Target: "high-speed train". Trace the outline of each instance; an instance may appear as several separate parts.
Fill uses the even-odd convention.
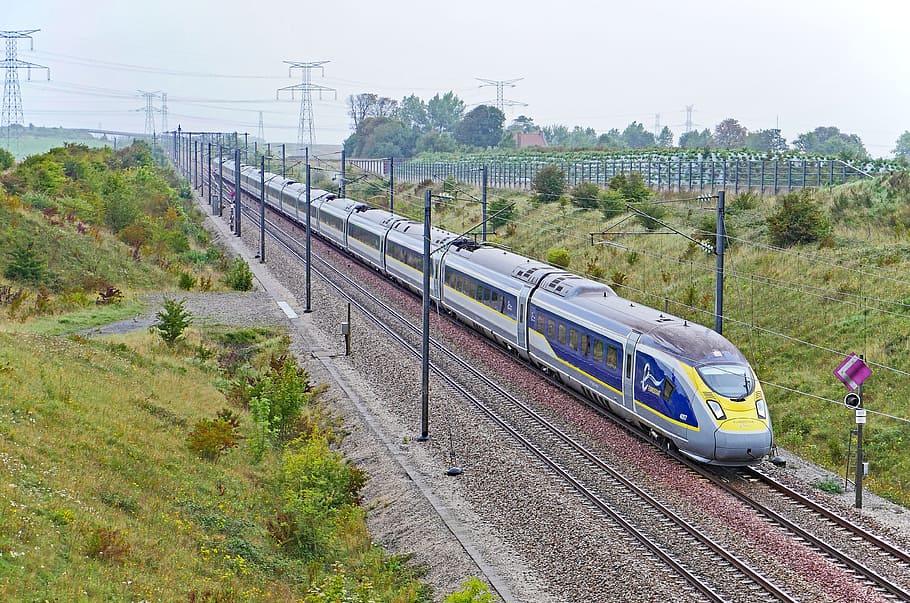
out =
[[[768,407],[762,388],[744,355],[728,340],[712,330],[618,296],[609,286],[532,259],[433,227],[431,231],[431,298],[439,307],[560,380],[584,396],[646,430],[662,443],[702,463],[731,466],[755,464],[771,453],[773,436]],[[389,278],[417,292],[422,291],[423,265],[423,224],[352,199],[340,198],[326,191],[313,188],[310,195],[311,226],[313,233],[350,253]],[[303,225],[307,205],[305,185],[267,172],[266,204]],[[244,166],[240,175],[243,192],[259,200],[262,175],[258,169]],[[233,161],[223,165],[226,184],[235,182]]]

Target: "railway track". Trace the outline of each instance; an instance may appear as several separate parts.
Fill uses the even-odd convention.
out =
[[[907,575],[910,570],[910,555],[834,512],[803,496],[759,470],[749,470],[739,475],[716,475],[697,465],[690,466],[706,480],[744,506],[748,506],[770,523],[788,532],[793,539],[815,550],[887,600],[910,600],[910,594],[900,582],[908,583]],[[636,527],[626,516],[633,516],[642,512],[609,504],[611,500],[627,499],[637,486],[623,484],[623,475],[614,475],[609,465],[590,458],[584,460],[584,453],[578,450],[572,437],[548,426],[545,418],[528,434],[523,435],[534,409],[522,410],[527,420],[516,421],[512,418],[517,411],[497,407],[484,401],[489,395],[478,396],[457,383],[457,379],[435,363],[433,369],[442,379],[453,382],[448,386],[473,403],[504,431],[568,484],[595,509],[625,529],[624,522],[632,528],[628,532],[649,554],[658,557],[685,582],[684,591],[694,593],[705,600],[743,600],[741,583],[735,593],[725,592],[723,588],[712,588],[713,579],[689,570],[674,558],[671,547],[648,535],[647,526]],[[762,482],[784,497],[802,513],[809,510],[842,534],[836,540],[848,545],[833,544],[807,530],[784,514],[743,491],[742,484]],[[745,592],[760,590],[761,594],[744,600],[794,600],[786,592],[768,581],[768,587],[759,585],[764,576],[744,579],[750,583]],[[269,236],[298,256],[298,244],[272,225],[269,229]],[[701,547],[696,536],[663,515],[675,525],[672,539],[691,538],[688,550]],[[537,438],[553,438],[561,439],[560,454],[546,452]],[[418,327],[389,307],[385,312],[393,312],[397,321],[404,325],[413,337]],[[361,295],[368,297],[373,295],[349,279],[345,287],[359,289],[360,293],[341,292],[348,299]],[[580,480],[577,475],[589,476],[596,473],[606,476],[613,484],[592,486],[589,482],[598,481],[589,477]],[[419,348],[408,342],[408,336],[391,335],[415,355],[419,355]],[[372,311],[367,309],[363,302],[351,300],[353,304],[361,308],[365,317],[372,320]],[[723,553],[705,543],[705,551],[723,558]],[[497,400],[514,406],[508,395],[496,393]],[[254,211],[245,216],[258,227],[258,216]],[[649,504],[647,513],[656,514],[658,506]],[[626,423],[609,414],[603,415],[627,427]],[[458,370],[468,371],[473,368],[463,362]],[[726,571],[734,574],[740,571],[731,564]],[[635,535],[635,531],[640,532],[649,545]],[[331,276],[320,272],[319,277],[329,280]],[[383,320],[373,320],[378,326],[383,327]],[[495,384],[489,383],[484,386],[495,390]],[[439,353],[446,354],[442,347],[438,347]],[[522,425],[521,430],[510,426]],[[376,299],[369,304],[382,303]],[[711,538],[702,534],[709,543]],[[534,432],[550,434],[544,436]],[[633,430],[640,437],[647,438]]]
[[[434,349],[446,362],[431,362],[431,370],[455,392],[471,403],[503,432],[567,484],[595,511],[608,519],[638,544],[643,553],[657,558],[678,577],[681,590],[700,600],[715,601],[742,600],[743,583],[750,584],[745,590],[752,593],[749,601],[791,601],[795,600],[760,572],[717,543],[665,503],[625,477],[620,472],[457,354],[439,343],[433,342]],[[322,266],[312,270],[361,311],[364,316],[416,357],[420,357],[419,326],[370,291],[311,251],[311,257]],[[276,242],[303,261],[300,242],[267,219],[267,234]],[[459,377],[442,364],[449,364],[469,375],[470,387],[463,385],[464,377]],[[245,216],[258,227],[258,216],[254,210],[245,210]],[[388,318],[406,330],[405,335],[390,327]],[[579,475],[599,476],[587,484]],[[382,308],[383,317],[377,316],[376,307]]]

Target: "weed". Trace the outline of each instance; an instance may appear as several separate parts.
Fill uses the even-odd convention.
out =
[[[123,563],[130,552],[131,547],[123,534],[118,530],[112,529],[100,528],[92,531],[89,535],[86,546],[86,554],[90,557],[114,563]]]
[[[253,287],[253,275],[246,261],[239,257],[236,257],[224,277],[225,284],[232,289],[239,291],[250,291]]]
[[[203,459],[217,461],[221,455],[233,448],[237,447],[241,437],[238,431],[239,424],[235,415],[225,408],[219,414],[216,419],[201,419],[197,421],[187,439],[187,447]]]
[[[839,478],[829,477],[818,479],[811,484],[816,488],[822,491],[833,494],[840,494],[844,492],[842,483]]]
[[[568,250],[564,248],[552,248],[547,251],[547,262],[555,266],[566,268],[570,262],[570,255]]]
[[[103,305],[118,304],[122,302],[123,298],[123,294],[121,290],[112,286],[107,286],[105,289],[98,292],[98,297],[95,301],[96,305]]]
[[[109,490],[101,491],[99,498],[102,502],[110,507],[120,509],[128,514],[133,515],[139,512],[141,508],[135,498],[131,496],[126,496],[118,492]]]
[[[178,287],[182,290],[188,291],[193,289],[196,284],[196,278],[190,273],[185,271],[181,271],[178,278]]]

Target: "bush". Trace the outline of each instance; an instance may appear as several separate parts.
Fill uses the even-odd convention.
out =
[[[625,198],[622,192],[614,189],[609,189],[601,193],[600,206],[604,219],[609,220],[626,211]]]
[[[163,309],[156,314],[158,320],[153,326],[159,333],[161,337],[169,346],[173,346],[183,335],[185,330],[191,323],[191,314],[185,310],[185,298],[179,301],[166,297],[163,299]]]
[[[230,268],[224,277],[224,281],[227,286],[238,291],[249,291],[253,289],[253,275],[246,261],[239,257],[234,259]]]
[[[547,165],[540,169],[533,178],[532,183],[532,188],[537,194],[538,201],[545,203],[557,201],[563,194],[566,186],[565,173],[561,168],[555,165]]]
[[[488,229],[495,231],[500,227],[506,225],[512,221],[514,214],[514,204],[504,199],[497,198],[491,201],[488,208]]]
[[[196,278],[189,272],[181,271],[178,278],[178,287],[183,290],[189,291],[195,286],[196,282]]]
[[[485,584],[479,579],[475,577],[470,577],[461,583],[462,590],[453,593],[448,595],[444,598],[444,603],[493,603],[496,599]]]
[[[44,280],[46,269],[45,261],[39,256],[33,241],[18,241],[9,253],[11,261],[4,270],[4,276],[17,281],[37,285]]]
[[[643,213],[636,213],[636,220],[649,231],[653,231],[663,227],[660,222],[666,216],[667,212],[666,206],[656,203],[644,201],[635,204],[635,208]]]
[[[570,254],[568,250],[564,248],[553,248],[548,250],[546,258],[548,263],[549,263],[562,268],[567,268],[570,262]]]
[[[600,188],[596,183],[590,182],[583,182],[575,187],[570,194],[572,203],[578,207],[584,209],[593,209],[598,207],[600,201],[599,197],[600,193]]]
[[[15,162],[15,158],[12,153],[5,149],[0,149],[0,170],[4,170],[8,169],[13,166]]]
[[[220,456],[231,449],[237,447],[240,436],[238,432],[239,420],[233,412],[228,409],[224,409],[218,413],[216,419],[202,419],[197,422],[187,439],[187,447],[201,457],[208,460],[217,461]]]
[[[784,247],[823,240],[831,236],[832,228],[831,224],[814,198],[814,194],[811,190],[805,189],[800,191],[791,192],[781,198],[779,207],[775,213],[768,217],[766,222],[772,242],[777,246]]]

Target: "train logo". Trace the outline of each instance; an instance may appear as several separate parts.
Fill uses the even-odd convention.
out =
[[[651,367],[650,363],[646,363],[643,370],[643,374],[641,382],[641,387],[643,391],[650,393],[656,396],[660,396],[661,392],[660,388],[661,388],[664,382],[665,378],[659,380],[655,378],[651,371]]]

